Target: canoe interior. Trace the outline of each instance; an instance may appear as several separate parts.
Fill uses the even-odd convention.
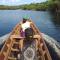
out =
[[[31,58],[30,60],[52,60],[51,57],[47,48],[47,47],[40,33],[40,31],[38,30],[38,28],[35,26],[35,24],[30,20],[30,22],[32,22],[31,24],[31,27],[33,29],[34,32],[34,34],[36,37],[31,41],[31,45],[29,41],[28,41],[25,43],[25,38],[20,37],[20,28],[21,28],[21,24],[19,23],[15,27],[11,33],[11,34],[6,41],[2,49],[1,49],[1,51],[0,51],[0,60],[17,60],[17,55],[20,53],[21,43],[23,47],[22,47],[22,53],[21,53],[21,57],[20,57],[21,59],[20,60],[28,60],[26,58],[25,59],[23,54],[27,55],[28,54],[31,57],[33,54],[35,54],[33,59]],[[29,54],[28,50],[30,50],[31,49],[31,52],[30,52],[31,56]],[[25,48],[25,45],[29,47]],[[11,36],[13,36],[13,38]],[[30,44],[30,45],[27,44]],[[26,53],[28,53],[26,54]],[[31,53],[32,52],[32,53]]]

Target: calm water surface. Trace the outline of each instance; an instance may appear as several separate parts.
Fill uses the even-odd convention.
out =
[[[23,16],[26,15],[30,16],[30,17],[39,29],[40,31],[44,33],[49,35],[50,36],[54,38],[58,41],[60,42],[60,25],[56,24],[54,24],[51,14],[47,11],[31,11],[25,10],[27,11],[21,10],[0,10],[0,36],[4,35],[12,31],[13,28],[17,23],[21,21]]]

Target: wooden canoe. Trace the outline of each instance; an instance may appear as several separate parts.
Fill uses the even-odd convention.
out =
[[[15,27],[11,33],[11,34],[6,41],[0,52],[0,60],[19,60],[17,59],[18,54],[20,54],[20,60],[52,60],[50,54],[45,43],[41,35],[40,31],[38,29],[35,25],[31,20],[28,21],[31,22],[31,27],[33,29],[34,32],[34,36],[33,37],[34,39],[33,40],[35,43],[32,44],[36,44],[34,45],[34,48],[33,45],[29,45],[30,47],[25,48],[25,44],[24,43],[25,41],[24,40],[25,40],[25,37],[22,37],[20,36],[20,28],[21,28],[21,23],[19,23]],[[22,53],[20,53],[20,49],[21,49],[25,51],[22,51]],[[28,57],[29,54],[31,54],[31,56],[30,57]],[[29,53],[28,50],[32,50]],[[26,45],[28,45],[28,40]],[[31,46],[33,47],[31,48]],[[24,50],[24,48],[26,49]],[[31,52],[33,52],[31,53]],[[33,56],[34,55],[34,56]]]

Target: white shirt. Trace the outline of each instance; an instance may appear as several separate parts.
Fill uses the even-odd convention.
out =
[[[23,31],[25,31],[25,29],[30,28],[30,22],[26,21],[26,23],[23,23],[21,26]]]

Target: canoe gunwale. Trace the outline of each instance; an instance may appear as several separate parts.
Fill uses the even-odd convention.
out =
[[[44,60],[45,60],[45,55],[44,57],[45,53],[47,56],[47,60],[52,60],[47,47],[43,38],[40,31],[39,30],[36,26],[32,21],[31,19],[30,22],[32,22],[31,25],[32,28],[36,34],[35,34],[33,38],[37,41],[38,39],[38,43],[39,49],[42,54],[41,59]],[[7,51],[5,56],[4,54],[5,58],[4,60],[7,60],[8,59],[8,55],[11,54],[9,52],[11,51],[11,47],[13,45],[12,41],[14,41],[12,40],[18,38],[22,40],[23,39],[24,41],[25,37],[20,37],[20,35],[14,35],[16,29],[20,27],[21,25],[21,23],[18,23],[13,29],[10,35],[7,40],[6,40],[4,45],[2,49],[1,50],[0,55],[2,55],[4,51],[4,49],[6,45],[8,40],[11,39],[11,42],[9,47],[10,47],[9,49],[8,47],[8,51]],[[42,48],[43,47],[45,48],[44,52]]]

